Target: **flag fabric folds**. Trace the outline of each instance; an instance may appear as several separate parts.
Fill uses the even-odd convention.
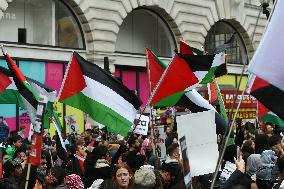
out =
[[[209,99],[209,103],[213,104],[218,98],[218,97],[214,83],[214,81],[211,82],[207,84],[208,92]]]
[[[197,83],[198,83],[198,79],[192,71],[192,70],[188,64],[183,59],[176,55],[171,62],[169,66],[165,71],[167,71],[164,78],[162,80],[152,100],[151,104],[154,104],[169,96],[179,92],[183,91],[187,88]],[[151,61],[152,60],[147,58],[147,64],[151,66],[147,67],[150,68],[150,71],[152,66],[149,64],[154,64],[157,62]],[[156,88],[155,84],[153,87]],[[153,75],[152,73],[150,76]]]
[[[20,107],[24,107],[23,103],[22,102],[21,97],[19,93],[12,77],[12,75],[8,69],[1,67],[0,68],[0,79],[2,87],[2,89],[0,93],[0,104],[16,104],[20,106]],[[2,84],[2,81],[4,81],[6,82]],[[10,84],[7,86],[8,82]]]
[[[152,93],[153,92],[157,84],[163,73],[166,68],[166,64],[161,61],[153,52],[148,49],[146,49],[146,53],[147,67],[150,85],[150,89]],[[169,106],[174,106],[176,103],[185,92],[183,89],[182,91],[178,91],[178,92],[165,97],[166,98],[163,98],[159,101],[155,103],[151,103],[156,107]]]
[[[180,53],[182,54],[195,55],[193,54],[198,55],[202,55],[203,53],[203,51],[200,51],[200,50],[189,46],[185,41],[181,40],[180,43]]]
[[[87,61],[78,54],[79,53],[74,52],[68,66],[59,94],[59,101],[63,103],[79,109],[89,114],[93,119],[101,124],[106,126],[116,133],[126,136],[136,116],[136,113],[142,103],[135,94],[107,72],[98,66]]]
[[[216,132],[219,134],[224,134],[225,130],[226,130],[227,124],[224,120],[212,105],[208,103],[208,101],[203,98],[194,88],[193,90],[189,91],[184,95],[182,97],[177,103],[176,105],[179,106],[184,107],[188,109],[193,113],[201,112],[211,110],[215,110],[215,114]]]
[[[275,5],[273,13],[269,22],[268,23],[266,31],[262,38],[262,39],[255,53],[249,66],[249,72],[250,72],[271,84],[279,89],[279,90],[284,91],[284,76],[283,74],[284,70],[284,66],[283,62],[284,58],[283,48],[284,38],[284,26],[283,22],[284,14],[284,1],[279,0]],[[282,98],[282,103],[284,100],[284,98]],[[266,104],[262,102],[264,105]]]
[[[29,115],[31,121],[33,125],[35,125],[36,115],[36,111],[38,103],[39,96],[33,91],[32,87],[20,70],[8,54],[6,52],[5,56],[8,66],[14,80],[14,82],[17,88],[20,95],[21,95],[21,99],[24,104]]]
[[[8,65],[10,71],[6,70],[5,68],[1,68],[2,71],[11,76],[13,81],[10,88],[10,86],[3,92],[10,93],[12,92],[14,99],[5,99],[10,101],[10,103],[16,103],[20,105],[21,107],[25,107],[29,115],[32,124],[35,125],[36,116],[36,112],[40,93],[41,94],[47,96],[48,101],[52,103],[53,102],[55,101],[56,95],[56,91],[47,87],[39,82],[29,78],[26,78],[22,73],[18,67],[7,53],[4,55]],[[1,94],[3,98],[8,97],[8,93],[4,96]],[[49,124],[44,126],[45,128],[50,126],[49,125]],[[17,97],[20,96],[20,98]]]
[[[284,105],[284,92],[280,89],[272,85],[268,82],[260,78],[253,75],[251,75],[249,81],[249,87],[250,85],[248,92],[252,95],[260,102],[266,107],[273,112],[283,120],[284,120],[284,113],[283,109]]]
[[[12,84],[12,82],[10,78],[4,73],[0,72],[0,82],[1,80],[0,87],[0,93],[2,93],[8,86]]]
[[[225,107],[223,99],[221,95],[221,93],[218,85],[216,80],[214,79],[213,78],[213,83],[216,90],[218,102],[220,107],[220,113],[223,119],[228,123],[228,118],[227,116]]]
[[[268,109],[262,104],[259,101],[258,104],[258,116],[259,122],[270,122],[270,123],[278,125],[283,128],[284,126],[284,121],[275,114]]]
[[[226,65],[225,54],[224,53],[220,53],[215,55],[190,55],[186,54],[178,53],[178,57],[179,56],[186,61],[191,68],[194,73],[198,77],[199,83],[204,84],[210,83],[213,79],[227,74],[227,69]]]

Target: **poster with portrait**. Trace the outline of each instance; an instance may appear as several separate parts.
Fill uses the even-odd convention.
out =
[[[71,115],[63,117],[65,118],[65,121],[68,128],[69,134],[78,134],[78,129],[79,131],[78,126],[78,124],[77,123],[74,115]]]
[[[179,139],[180,145],[180,147],[182,158],[183,171],[184,177],[184,181],[187,187],[188,186],[189,186],[191,180],[190,171],[190,165],[188,155],[188,153],[186,141],[186,137],[185,135]]]
[[[165,144],[166,134],[164,128],[164,126],[162,125],[158,126],[157,125],[154,129],[154,136],[156,143],[156,154],[159,158],[163,160],[164,159],[166,159],[166,149]]]

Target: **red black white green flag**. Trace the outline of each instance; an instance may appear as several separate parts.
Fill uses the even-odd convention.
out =
[[[108,127],[113,132],[126,136],[130,129],[136,116],[137,111],[141,104],[141,102],[136,95],[119,81],[107,72],[98,66],[92,63],[87,61],[78,54],[79,53],[74,52],[65,74],[59,95],[59,101],[79,109],[88,114],[97,122]]]

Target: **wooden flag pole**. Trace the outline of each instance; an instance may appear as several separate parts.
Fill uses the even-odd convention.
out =
[[[25,185],[25,189],[28,189],[28,185],[30,174],[31,167],[31,163],[28,163],[27,173]]]

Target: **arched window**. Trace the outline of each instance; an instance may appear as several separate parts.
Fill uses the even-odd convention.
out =
[[[220,47],[225,44],[227,44],[226,47],[225,53],[227,54],[227,63],[230,64],[243,64],[243,61],[247,59],[246,50],[243,40],[232,26],[226,22],[220,21],[215,24],[209,31],[207,36],[205,40],[205,47],[206,51],[210,54],[213,54],[216,49],[216,48]]]
[[[155,13],[149,10],[145,9],[136,9],[127,15],[123,22],[121,26],[117,37],[116,46],[116,52],[120,52],[134,54],[141,54],[145,55],[145,49],[146,47],[150,49],[159,56],[167,57],[171,57],[175,48],[175,42],[172,31],[169,28],[165,21],[159,16]]]
[[[8,42],[24,44],[29,44],[53,46],[68,48],[84,48],[83,36],[81,30],[77,21],[72,13],[64,3],[59,0],[16,0],[9,4],[9,6],[0,20],[0,41],[4,42]]]

